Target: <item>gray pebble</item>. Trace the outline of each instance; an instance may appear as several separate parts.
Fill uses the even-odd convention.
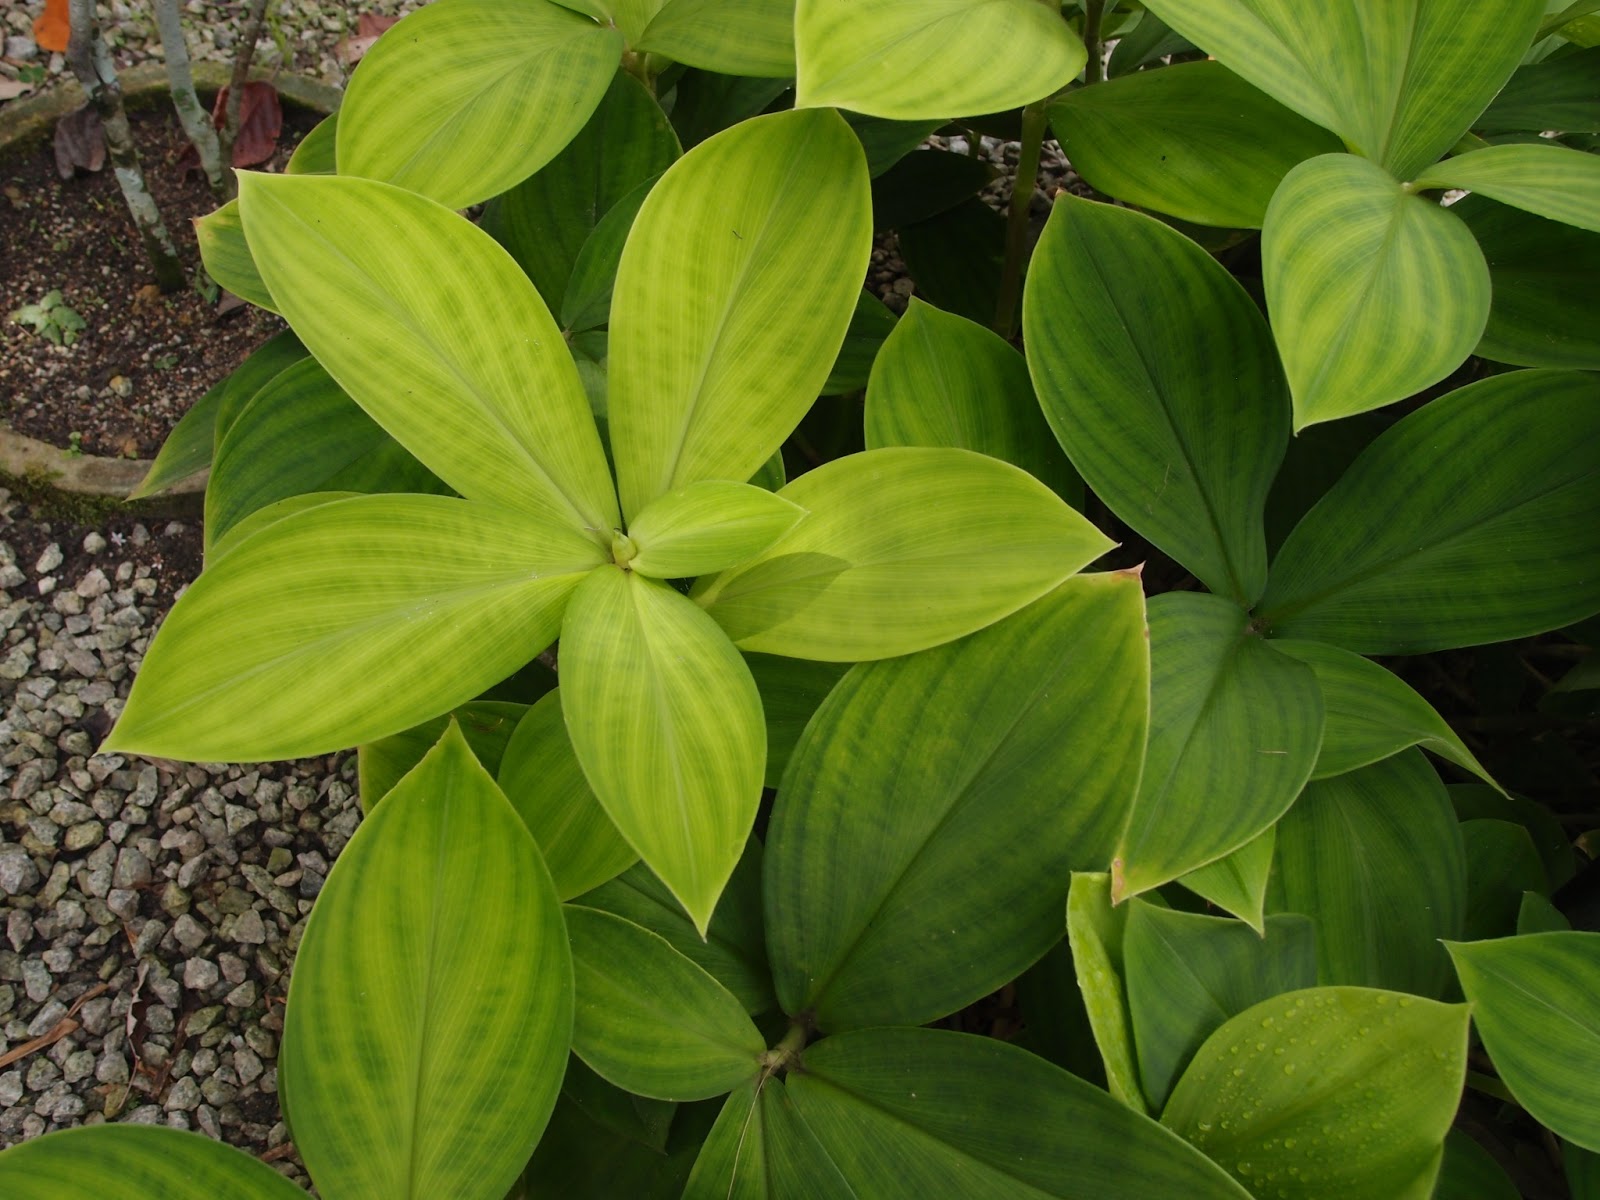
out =
[[[192,990],[205,991],[216,985],[220,977],[220,973],[216,964],[204,958],[190,958],[185,963],[183,975],[184,986]]]
[[[0,846],[0,891],[9,896],[25,895],[40,883],[41,877],[30,855],[21,845]]]

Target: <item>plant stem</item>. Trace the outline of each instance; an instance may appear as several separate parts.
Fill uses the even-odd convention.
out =
[[[155,9],[169,83],[174,105],[185,133],[195,148],[203,171],[219,204],[230,198],[230,180],[221,158],[217,133],[208,113],[201,104],[195,92],[189,55],[176,0],[155,0]]]
[[[173,243],[145,181],[139,155],[132,138],[122,100],[122,92],[109,51],[101,35],[93,0],[70,0],[71,32],[67,58],[101,120],[114,173],[134,223],[140,234],[162,292],[181,290],[186,280]]]
[[[1498,1078],[1476,1071],[1468,1071],[1466,1078],[1466,1086],[1481,1093],[1512,1104],[1518,1104],[1509,1090]]]
[[[1092,84],[1104,81],[1104,48],[1101,35],[1103,18],[1106,7],[1106,0],[1085,0],[1085,18],[1084,41],[1088,57],[1085,72],[1085,83]]]
[[[226,108],[225,121],[220,140],[222,160],[230,169],[228,175],[228,190],[231,195],[237,188],[231,170],[234,145],[238,136],[242,112],[242,98],[265,16],[267,0],[251,0],[248,14],[235,57]]]
[[[1023,109],[1020,150],[1008,215],[1005,254],[993,329],[1003,337],[1009,338],[1015,335],[1024,261],[1026,256],[1031,202],[1039,169],[1044,133],[1047,126],[1046,100],[1038,100]]]

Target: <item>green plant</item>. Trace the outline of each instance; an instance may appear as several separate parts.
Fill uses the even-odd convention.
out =
[[[1550,809],[1518,794],[1400,673],[1426,656],[1564,629],[1580,654],[1600,608],[1600,361],[1582,268],[1600,230],[1594,156],[1546,138],[1480,146],[1500,125],[1549,130],[1542,67],[1584,52],[1538,2],[1155,0],[1130,14],[1091,0],[1069,22],[1033,0],[861,7],[846,0],[611,8],[440,0],[376,43],[338,116],[283,176],[253,176],[200,230],[212,276],[292,325],[184,419],[142,487],[151,492],[208,465],[206,568],[155,639],[108,748],[185,759],[292,757],[359,743],[365,822],[326,883],[296,961],[279,1071],[286,1118],[322,1195],[1434,1197],[1504,1174],[1479,1142],[1546,1187],[1556,1168],[1506,1147],[1559,1135],[1573,1181],[1600,1151],[1600,934],[1572,928],[1550,897],[1583,863]],[[225,1170],[233,1195],[293,1194],[276,1176],[170,1132],[60,1134],[0,1155],[0,1179],[145,1179],[150,1194]],[[1011,111],[1026,176],[1049,127],[1104,201],[1060,195],[1030,257],[1026,186],[1003,219],[970,198],[988,179],[966,157],[912,149],[949,118]],[[925,302],[896,319],[859,292],[874,223],[894,225]],[[1002,989],[1025,1014],[1019,1044],[925,1025],[961,1014],[970,1030]],[[1075,503],[1139,552],[1080,573],[1113,548]],[[1445,784],[1425,750],[1474,783]],[[481,229],[452,210],[486,200]],[[1488,1056],[1467,1066],[1472,1021]]]
[[[12,321],[29,327],[37,334],[60,346],[70,346],[76,342],[78,334],[86,327],[83,317],[65,302],[60,289],[53,289],[37,303],[25,305],[9,314]]]

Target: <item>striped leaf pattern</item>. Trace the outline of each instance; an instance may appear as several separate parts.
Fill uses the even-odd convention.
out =
[[[1461,188],[1525,210],[1540,216],[1593,232],[1600,232],[1600,156],[1550,143],[1495,145],[1445,160],[1424,171],[1416,181],[1417,188]]]
[[[278,311],[256,267],[244,234],[237,198],[230,200],[212,212],[193,221],[193,227],[206,272],[215,283],[244,300],[272,312]]]
[[[280,1070],[295,1142],[319,1188],[327,1195],[370,1195],[415,1200],[434,1196],[504,1195],[532,1153],[559,1093],[572,1031],[574,978],[566,931],[550,877],[526,829],[454,727],[366,819],[325,883],[299,949],[289,995]]]
[[[795,0],[668,0],[656,13],[633,48],[659,55],[695,68],[743,78],[790,78],[795,72],[794,23]]]
[[[1221,858],[1178,877],[1177,881],[1190,891],[1243,921],[1259,934],[1264,933],[1264,908],[1276,844],[1276,826],[1269,826],[1265,831]]]
[[[77,1127],[20,1142],[0,1153],[0,1191],[10,1200],[60,1200],[64,1197],[97,1195],[170,1200],[213,1200],[224,1195],[231,1200],[304,1200],[305,1193],[287,1179],[249,1155],[197,1133],[124,1122]]]
[[[1295,429],[1384,406],[1407,397],[1447,376],[1471,353],[1486,325],[1490,302],[1489,270],[1468,228],[1449,211],[1409,191],[1376,165],[1352,155],[1330,154],[1305,161],[1286,176],[1267,210],[1262,239],[1264,282],[1273,331],[1293,395]]]

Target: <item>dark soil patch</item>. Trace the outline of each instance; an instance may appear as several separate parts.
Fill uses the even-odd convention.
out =
[[[112,457],[152,457],[185,410],[283,324],[276,316],[246,305],[223,313],[194,289],[161,296],[111,170],[61,181],[48,140],[0,162],[0,419],[20,432],[54,444]],[[180,162],[187,143],[168,102],[129,113],[149,185],[191,276],[201,265],[190,222],[215,206],[202,174]],[[72,346],[57,346],[9,317],[19,306],[36,303],[54,289],[87,323]],[[286,108],[279,152],[266,169],[281,170],[292,148],[319,119],[317,114]]]
[[[20,510],[0,519],[0,539],[11,545],[17,565],[29,579],[24,588],[31,593],[37,591],[39,579],[51,575],[63,587],[97,567],[110,575],[118,564],[132,560],[149,566],[158,587],[152,599],[159,608],[168,609],[178,596],[200,573],[202,562],[202,537],[199,523],[116,516],[92,525],[65,520],[33,520]],[[45,572],[37,571],[37,565],[51,543],[58,546],[63,562]],[[105,541],[99,549],[86,549],[84,542],[93,533]]]

